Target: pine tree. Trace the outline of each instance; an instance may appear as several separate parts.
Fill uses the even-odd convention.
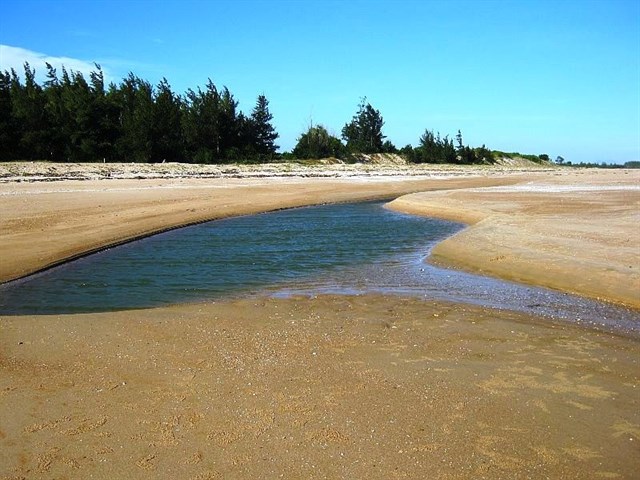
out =
[[[268,160],[273,158],[279,146],[274,143],[279,136],[275,129],[271,123],[273,116],[270,112],[268,106],[269,102],[264,95],[259,95],[249,121],[249,125],[253,146],[257,155],[259,160]]]
[[[11,85],[11,75],[9,71],[0,72],[0,161],[15,160],[14,156],[18,148],[18,138],[17,123],[13,116],[12,108]]]
[[[152,131],[152,142],[151,157],[152,161],[158,162],[167,160],[172,161],[179,161],[183,159],[184,149],[181,129],[182,111],[183,113],[181,97],[174,94],[166,78],[163,78],[157,86],[154,99],[154,105]]]
[[[35,80],[35,71],[26,61],[24,65],[25,82],[23,86],[14,70],[12,70],[10,82],[10,90],[12,109],[12,116],[16,122],[16,131],[18,139],[16,158],[32,160],[50,159],[50,154],[47,150],[47,137],[49,130],[45,107],[46,99],[42,88]]]
[[[122,82],[115,93],[115,99],[120,110],[120,120],[119,124],[120,134],[116,145],[117,157],[122,160],[138,162],[148,162],[152,160],[152,154],[154,111],[153,89],[150,83],[130,73]]]
[[[218,132],[219,136],[218,149],[219,158],[224,159],[239,159],[239,153],[242,147],[240,139],[241,122],[237,110],[238,103],[234,98],[228,88],[224,87],[220,95],[218,110]]]

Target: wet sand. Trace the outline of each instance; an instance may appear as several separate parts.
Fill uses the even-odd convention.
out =
[[[640,344],[638,340],[503,311],[414,299],[368,295],[281,299],[261,299],[87,315],[0,317],[0,478],[381,478],[634,478],[640,470]],[[0,243],[4,258],[22,257],[2,269],[4,279],[98,246],[171,226],[213,217],[308,203],[378,197],[431,189],[509,185],[525,181],[570,185],[611,181],[594,171],[584,183],[581,171],[510,176],[410,180],[306,179],[252,179],[180,180],[118,180],[0,185],[2,220]],[[621,205],[601,213],[602,219],[629,211]],[[477,193],[471,210],[482,211],[481,192]],[[564,206],[548,203],[550,220]],[[502,236],[507,222],[495,225],[494,238]],[[582,204],[582,214],[592,215],[593,203]],[[503,243],[504,264],[512,243]],[[539,223],[537,206],[529,218]],[[625,223],[629,239],[635,227]],[[516,215],[529,215],[524,207]]]

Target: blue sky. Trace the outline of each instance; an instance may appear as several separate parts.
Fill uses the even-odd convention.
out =
[[[561,155],[570,161],[621,162],[640,159],[640,1],[636,0],[499,0],[437,1],[433,0],[363,1],[245,0],[225,1],[53,1],[5,0],[0,7],[0,69],[20,66],[25,59],[44,74],[43,57],[55,64],[64,63],[70,69],[84,70],[97,61],[115,82],[131,71],[155,84],[165,76],[178,94],[205,84],[210,77],[217,86],[226,85],[240,102],[240,109],[249,114],[259,93],[268,97],[282,150],[289,150],[310,123],[322,124],[339,137],[342,126],[351,119],[362,96],[383,114],[386,136],[399,147],[409,143],[415,145],[426,127],[452,136],[461,128],[465,143],[507,151]]]

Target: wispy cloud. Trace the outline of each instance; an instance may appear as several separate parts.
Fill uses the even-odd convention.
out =
[[[94,63],[89,61],[63,56],[54,56],[18,47],[0,44],[0,71],[15,69],[17,73],[22,76],[24,63],[28,62],[31,67],[36,70],[36,79],[41,82],[44,78],[46,73],[46,67],[45,63],[49,63],[60,73],[63,66],[69,71],[76,71],[81,73],[86,76],[91,72],[96,70]],[[101,64],[101,65],[107,83],[114,80],[109,67]]]
[[[68,71],[77,71],[88,77],[89,73],[96,70],[94,62],[80,59],[63,56],[55,56],[18,47],[0,44],[0,71],[15,69],[19,76],[23,77],[23,65],[27,61],[31,68],[36,70],[36,80],[40,82],[44,81],[46,76],[46,63],[50,64],[57,70],[59,77],[63,66]],[[153,82],[165,75],[169,69],[168,65],[155,64],[113,57],[95,58],[95,63],[100,65],[104,74],[105,83],[117,83],[130,72],[148,79]]]

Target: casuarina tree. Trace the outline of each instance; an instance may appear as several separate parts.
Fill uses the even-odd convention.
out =
[[[375,109],[367,102],[366,97],[361,100],[358,111],[351,121],[344,126],[342,130],[342,137],[346,142],[348,150],[353,153],[380,153],[384,151],[383,141],[385,137],[382,133],[382,129],[384,121],[379,111]]]

